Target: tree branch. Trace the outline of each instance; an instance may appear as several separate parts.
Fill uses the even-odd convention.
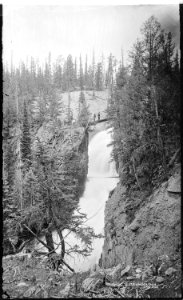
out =
[[[177,157],[181,149],[182,148],[178,148],[174,155],[173,156],[168,164],[168,168],[169,166],[170,168],[171,164],[172,166]]]
[[[24,224],[23,225],[36,239],[42,244],[50,251],[49,247],[40,239],[39,239],[35,233],[34,232],[33,233],[31,229]],[[68,270],[69,268],[74,274],[75,272],[73,268],[72,268],[61,258],[61,260],[66,267],[67,265]],[[52,252],[54,251],[51,249],[53,251],[49,252],[48,251],[48,255]]]

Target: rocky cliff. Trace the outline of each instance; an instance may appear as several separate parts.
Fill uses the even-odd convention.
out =
[[[77,190],[77,195],[80,197],[84,190],[84,186],[88,170],[88,132],[82,127],[77,126],[73,127],[69,127],[65,129],[58,130],[52,130],[52,124],[47,123],[42,126],[38,132],[37,136],[41,142],[43,142],[50,147],[50,154],[56,150],[60,165],[59,170],[60,173],[65,172],[65,170],[72,166],[70,170],[70,175],[74,177],[77,182],[78,192]]]
[[[177,166],[171,178],[154,191],[151,195],[147,197],[139,193],[130,199],[127,196],[125,188],[119,184],[111,194],[106,204],[105,213],[105,239],[102,257],[104,267],[106,268],[115,266],[120,263],[126,266],[135,264],[139,265],[143,265],[155,263],[159,256],[164,255],[168,255],[171,260],[180,258],[181,237],[180,218],[181,195],[180,178],[180,166]]]

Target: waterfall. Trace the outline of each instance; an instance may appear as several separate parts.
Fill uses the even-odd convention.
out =
[[[89,152],[89,162],[88,177],[104,177],[117,176],[115,168],[114,163],[110,163],[111,148],[112,147],[108,146],[111,142],[111,136],[110,129],[108,129],[100,132],[94,136],[89,145],[88,154]]]
[[[105,203],[108,198],[110,192],[116,185],[118,181],[117,174],[115,168],[114,162],[111,162],[111,153],[112,147],[108,145],[112,142],[111,135],[111,130],[109,129],[100,132],[95,135],[90,141],[88,150],[89,158],[88,174],[84,194],[80,199],[79,204],[80,212],[86,213],[88,221],[84,224],[93,227],[96,234],[100,233],[104,234],[104,215]],[[91,255],[87,257],[82,257],[76,254],[72,254],[73,257],[65,255],[64,259],[69,265],[73,267],[75,271],[85,271],[92,267],[95,263],[96,265],[101,255],[103,243],[103,238],[100,239],[95,239],[92,246],[93,250]],[[75,244],[80,245],[82,244],[72,232],[65,239],[66,251],[69,246],[70,245],[74,246]],[[53,237],[58,244],[59,239],[55,231]],[[68,234],[68,230],[63,230],[63,236],[66,236]],[[60,249],[57,250],[60,252]]]

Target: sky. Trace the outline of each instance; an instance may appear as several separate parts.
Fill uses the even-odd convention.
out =
[[[74,57],[79,57],[80,53],[84,60],[87,53],[89,63],[94,49],[96,60],[100,60],[102,53],[106,59],[111,52],[119,61],[121,58],[121,49],[123,49],[124,60],[127,62],[128,54],[136,40],[140,35],[140,29],[143,23],[153,14],[158,19],[164,29],[172,31],[177,48],[180,40],[179,25],[179,8],[178,4],[172,5],[87,5],[72,5],[68,6],[64,5],[52,5],[48,4],[44,5],[26,5],[20,4],[15,6],[11,5],[3,5],[3,62],[10,64],[12,58],[15,66],[22,60],[26,61],[26,58],[31,56],[38,59],[42,64],[50,51],[53,62],[60,54],[65,58],[70,54]]]

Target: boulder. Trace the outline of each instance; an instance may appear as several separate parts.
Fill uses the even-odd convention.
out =
[[[176,271],[177,270],[172,267],[168,268],[165,272],[165,275],[169,276],[176,272]]]
[[[140,225],[138,221],[135,220],[130,224],[129,228],[130,230],[135,232],[136,231],[139,229]]]
[[[90,278],[94,278],[94,277],[100,278],[102,279],[106,274],[108,278],[110,278],[111,281],[114,281],[120,278],[121,276],[121,271],[123,267],[121,264],[118,264],[118,265],[112,268],[103,269],[97,268],[97,270],[90,273]]]
[[[136,279],[141,279],[142,278],[142,274],[141,273],[137,273],[136,275]]]
[[[159,275],[156,279],[156,283],[160,283],[164,282],[164,278],[160,276]]]
[[[161,255],[163,256],[159,256],[158,259],[158,264],[159,266],[158,271],[158,275],[165,274],[165,272],[170,266],[170,259],[168,255]]]
[[[119,264],[117,266],[111,269],[111,271],[108,270],[107,275],[110,276],[111,280],[114,281],[118,279],[119,277],[120,279],[121,274],[122,266],[123,265]]]
[[[131,269],[131,268],[128,264],[125,269],[121,271],[121,277],[125,275],[128,275]]]
[[[169,265],[164,262],[163,262],[158,269],[158,274],[165,274],[165,272],[169,266]]]
[[[178,175],[174,177],[172,177],[170,178],[168,186],[167,191],[171,193],[181,193],[181,177],[182,176]]]
[[[125,279],[128,280],[133,280],[136,279],[132,276],[129,276]]]
[[[17,287],[23,287],[28,286],[30,285],[24,282],[21,282],[17,284]]]
[[[64,298],[68,297],[71,287],[69,282],[65,287],[65,288],[60,291],[59,294],[60,298]]]
[[[139,268],[137,268],[136,271],[136,273],[141,273],[143,271]]]

